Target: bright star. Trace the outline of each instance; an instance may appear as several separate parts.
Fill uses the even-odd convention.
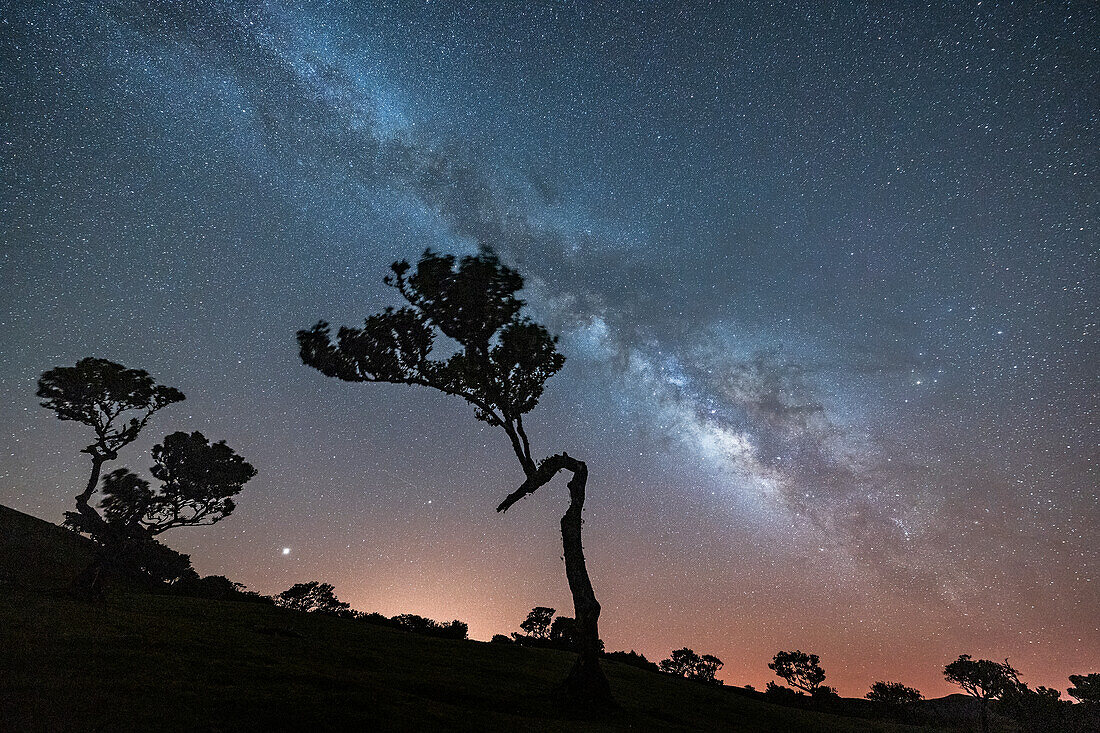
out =
[[[284,547],[283,549],[282,547],[282,555],[285,556],[289,555],[291,551],[292,550],[288,547]]]

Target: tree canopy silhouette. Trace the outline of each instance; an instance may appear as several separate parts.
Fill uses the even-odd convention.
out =
[[[699,655],[689,648],[682,648],[672,652],[669,658],[661,661],[658,666],[661,672],[699,681],[716,684],[722,684],[715,676],[718,670],[723,666],[723,662],[715,656],[707,654]]]
[[[520,628],[527,634],[539,639],[549,639],[551,626],[556,609],[545,607],[535,607],[528,614],[525,620],[520,624]]]
[[[109,360],[88,357],[80,360],[72,367],[56,367],[43,373],[38,381],[37,396],[43,399],[41,405],[54,411],[59,419],[76,421],[93,428],[95,440],[80,451],[91,455],[92,469],[86,488],[75,498],[81,529],[105,531],[105,519],[88,503],[98,484],[103,463],[117,458],[118,451],[135,440],[154,413],[167,406],[185,399],[183,393],[174,388],[157,384],[145,370],[130,369]]]
[[[223,441],[211,443],[199,432],[187,433],[177,431],[168,436],[152,450],[155,463],[149,471],[162,485],[156,490],[148,482],[124,468],[113,471],[104,478],[102,490],[104,498],[101,505],[109,523],[143,530],[153,537],[175,527],[211,525],[230,515],[236,507],[233,498],[256,473],[255,469]]]
[[[866,699],[879,703],[892,708],[902,707],[919,701],[923,699],[923,695],[916,689],[897,682],[876,681],[871,686],[869,692],[865,695]]]
[[[302,612],[339,615],[350,610],[350,604],[339,600],[335,594],[333,585],[316,581],[295,584],[273,597],[275,604],[281,607]]]
[[[407,305],[368,316],[361,328],[341,327],[333,340],[329,324],[323,321],[297,334],[302,362],[328,376],[351,382],[381,382],[428,387],[461,398],[473,406],[476,418],[504,430],[526,480],[497,506],[498,513],[550,482],[561,471],[569,471],[569,506],[561,522],[566,573],[574,604],[579,640],[579,655],[563,686],[568,701],[579,707],[601,707],[615,705],[599,662],[600,649],[598,627],[600,611],[586,567],[581,536],[587,472],[585,463],[562,452],[536,461],[524,425],[524,416],[537,405],[547,380],[561,369],[564,359],[546,328],[520,314],[524,303],[517,295],[524,283],[519,273],[501,263],[495,253],[484,247],[477,254],[460,258],[425,250],[414,269],[407,261],[395,262],[384,282],[397,290]],[[432,358],[432,348],[441,335],[458,347],[448,357]]]
[[[1072,686],[1067,691],[1069,695],[1084,703],[1100,706],[1100,673],[1091,673],[1087,675],[1069,675],[1069,680]]]
[[[819,657],[815,654],[807,654],[797,650],[792,652],[782,651],[778,652],[767,666],[790,685],[811,694],[816,692],[826,677],[824,670],[819,666]]]
[[[965,692],[980,701],[980,722],[983,733],[989,733],[988,709],[990,700],[999,698],[1010,689],[1013,680],[1018,678],[1018,672],[1011,667],[1006,660],[1003,664],[986,659],[975,660],[969,655],[963,654],[955,661],[945,665],[944,674],[946,680],[961,687]]]

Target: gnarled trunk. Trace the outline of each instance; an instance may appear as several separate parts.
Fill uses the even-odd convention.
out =
[[[70,586],[70,592],[79,598],[87,600],[102,600],[105,590],[104,579],[109,566],[109,560],[102,544],[109,535],[110,529],[109,525],[89,502],[97,487],[103,463],[114,456],[88,451],[92,457],[92,471],[87,485],[84,491],[75,497],[77,509],[84,523],[83,530],[96,533],[101,544],[97,551],[95,559],[75,577]]]
[[[563,685],[566,697],[571,704],[584,708],[599,708],[615,705],[609,685],[599,663],[601,653],[598,624],[601,608],[595,596],[585,562],[581,537],[582,515],[587,477],[587,466],[579,460],[568,485],[570,493],[570,506],[560,521],[567,578],[573,599],[580,654]]]
[[[75,497],[77,510],[88,523],[90,527],[103,528],[106,524],[102,517],[88,502],[98,486],[102,465],[109,458],[92,452],[92,471],[85,490]]]
[[[549,458],[530,473],[524,483],[497,507],[497,511],[505,511],[515,502],[546,484],[561,470],[568,470],[573,474],[569,482],[570,506],[560,521],[567,578],[573,599],[579,647],[579,656],[562,687],[566,703],[577,710],[585,711],[612,708],[616,706],[610,687],[600,665],[601,654],[598,624],[601,608],[595,596],[584,558],[582,540],[582,514],[588,473],[585,463],[563,453]]]

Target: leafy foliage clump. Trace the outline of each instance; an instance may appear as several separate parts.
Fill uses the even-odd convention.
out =
[[[923,695],[916,689],[897,682],[876,681],[871,686],[870,691],[864,696],[869,700],[882,704],[889,707],[901,707],[923,700]]]
[[[718,670],[723,666],[723,662],[713,655],[705,654],[701,656],[689,648],[682,648],[672,652],[669,658],[661,661],[658,666],[662,672],[703,682],[715,684],[723,684],[714,677]]]
[[[88,357],[80,360],[72,367],[57,367],[44,372],[38,381],[37,396],[42,399],[41,405],[54,411],[60,420],[76,421],[93,428],[97,440],[82,450],[95,458],[115,459],[119,449],[133,442],[154,413],[171,404],[184,400],[185,396],[177,389],[157,384],[145,370],[130,369],[109,360]]]
[[[300,612],[336,615],[344,615],[350,613],[350,604],[339,600],[335,594],[333,585],[316,581],[295,584],[272,598],[277,606]]]
[[[124,468],[116,470],[104,477],[102,492],[104,496],[101,506],[108,522],[119,526],[138,527],[155,536],[175,527],[211,525],[229,516],[237,506],[233,499],[256,473],[255,469],[223,441],[211,443],[199,432],[174,432],[153,448],[154,465],[149,471],[162,485],[155,489],[146,481]]]

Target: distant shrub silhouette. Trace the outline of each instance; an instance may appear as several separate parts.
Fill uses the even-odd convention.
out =
[[[659,668],[662,672],[703,682],[715,684],[722,684],[714,675],[723,665],[722,661],[713,655],[706,654],[701,656],[689,648],[682,648],[672,652],[669,658],[662,660],[659,664]]]
[[[314,581],[295,584],[272,598],[277,606],[300,612],[334,615],[345,615],[350,609],[350,605],[338,599],[331,584]]]
[[[386,627],[439,638],[462,639],[468,638],[468,624],[459,620],[443,623],[415,614],[400,614],[389,618],[377,612],[355,614],[355,618],[363,622]]]
[[[989,660],[973,660],[970,655],[963,655],[944,667],[944,676],[947,681],[957,685],[980,702],[980,723],[983,733],[989,733],[989,701],[1000,698],[1010,687],[1017,673],[1006,660],[1003,664]]]
[[[790,704],[797,699],[805,697],[803,693],[781,685],[769,681],[765,687],[764,696],[770,701],[780,704]]]
[[[390,619],[396,627],[411,632],[441,638],[466,639],[468,635],[468,628],[467,624],[458,620],[454,620],[446,624],[414,614],[400,614]]]
[[[510,644],[514,643],[512,639],[506,635],[500,634],[494,634],[491,639],[491,643],[506,644]]]
[[[923,699],[923,695],[916,689],[897,682],[876,681],[871,685],[870,690],[864,697],[869,700],[880,704],[888,708],[900,708],[919,701]]]
[[[245,601],[264,603],[270,604],[274,602],[271,598],[246,589],[244,585],[219,575],[212,575],[199,578],[190,578],[180,582],[176,587],[177,591],[185,595],[216,600]]]
[[[616,651],[606,654],[606,658],[615,661],[642,669],[660,673],[659,665],[649,660],[643,655],[632,650],[630,652],[622,651]]]
[[[819,664],[819,657],[815,654],[807,654],[797,650],[792,652],[786,651],[778,652],[768,666],[779,677],[785,680],[788,684],[805,692],[813,694],[826,678],[825,672]]]
[[[498,513],[551,482],[561,470],[569,473],[569,506],[560,523],[567,580],[573,599],[580,653],[562,687],[566,701],[578,710],[616,706],[599,663],[601,649],[598,628],[601,606],[595,598],[582,547],[582,515],[588,474],[587,465],[563,452],[538,460],[532,451],[523,418],[537,405],[547,380],[560,370],[565,360],[547,329],[520,314],[525,302],[516,296],[524,282],[517,272],[502,264],[494,251],[483,246],[476,255],[460,257],[425,251],[414,268],[408,261],[395,262],[384,282],[398,292],[407,305],[397,309],[390,307],[367,318],[361,327],[341,327],[333,338],[329,324],[323,321],[297,332],[301,360],[327,376],[351,382],[379,382],[427,387],[461,398],[473,406],[475,417],[504,431],[525,477],[521,485],[498,505]],[[439,336],[458,348],[437,357],[431,351]]]
[[[544,639],[549,638],[552,619],[555,613],[555,609],[546,607],[535,607],[528,614],[525,620],[520,624],[520,628],[528,635],[540,639]]]

